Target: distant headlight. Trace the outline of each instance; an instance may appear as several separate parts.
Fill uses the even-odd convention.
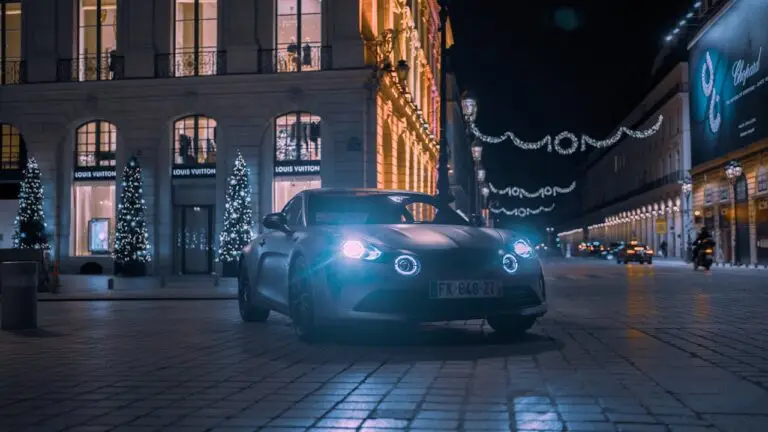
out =
[[[533,256],[534,252],[530,245],[526,241],[522,240],[519,240],[514,243],[513,249],[516,254],[524,258],[530,258]]]
[[[366,260],[368,261],[375,260],[381,256],[382,252],[374,246],[366,244],[357,240],[349,240],[342,243],[341,251],[344,256],[348,258]]]
[[[516,273],[518,269],[518,262],[514,255],[510,254],[505,254],[502,258],[502,266],[507,273],[512,274]]]

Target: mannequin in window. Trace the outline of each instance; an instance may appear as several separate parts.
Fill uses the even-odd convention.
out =
[[[207,139],[206,142],[206,163],[212,164],[216,162],[216,144],[214,140],[212,139]]]
[[[288,67],[290,71],[296,71],[299,61],[299,46],[295,38],[291,36],[290,42],[287,48]]]
[[[179,134],[179,152],[177,156],[178,159],[177,162],[183,164],[189,164],[189,155],[192,145],[192,138],[185,134]]]
[[[312,65],[312,48],[309,42],[309,38],[306,38],[305,43],[302,48],[302,66],[307,66],[311,67]]]

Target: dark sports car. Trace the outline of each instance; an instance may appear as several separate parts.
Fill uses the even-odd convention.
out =
[[[499,333],[521,333],[527,331],[547,310],[545,283],[540,263],[528,241],[508,231],[473,226],[464,216],[427,194],[369,189],[316,189],[298,193],[281,212],[267,215],[263,221],[266,232],[258,236],[243,252],[240,263],[239,284],[240,314],[245,321],[265,321],[272,310],[290,316],[301,339],[310,339],[324,326],[368,320],[403,322],[428,322],[487,318],[488,324]]]

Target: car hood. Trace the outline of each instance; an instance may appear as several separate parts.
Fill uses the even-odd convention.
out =
[[[403,224],[405,225],[363,225],[348,227],[344,230],[344,236],[361,237],[370,242],[390,248],[412,250],[428,249],[432,250],[461,249],[501,249],[505,243],[505,235],[494,229],[469,226]]]

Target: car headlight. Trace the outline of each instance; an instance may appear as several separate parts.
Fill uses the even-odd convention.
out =
[[[518,269],[518,262],[514,255],[508,253],[508,254],[503,255],[502,260],[502,266],[507,273],[512,274],[516,273]]]
[[[378,258],[383,254],[380,250],[373,246],[357,240],[349,240],[342,243],[341,251],[344,256],[348,258],[364,260],[370,261]]]
[[[404,276],[414,276],[420,272],[421,266],[419,262],[415,257],[408,255],[401,255],[396,258],[394,262],[394,267],[396,271],[400,274]]]
[[[526,241],[522,240],[519,240],[514,243],[513,248],[515,254],[524,258],[530,258],[533,256],[534,252],[530,245]]]

